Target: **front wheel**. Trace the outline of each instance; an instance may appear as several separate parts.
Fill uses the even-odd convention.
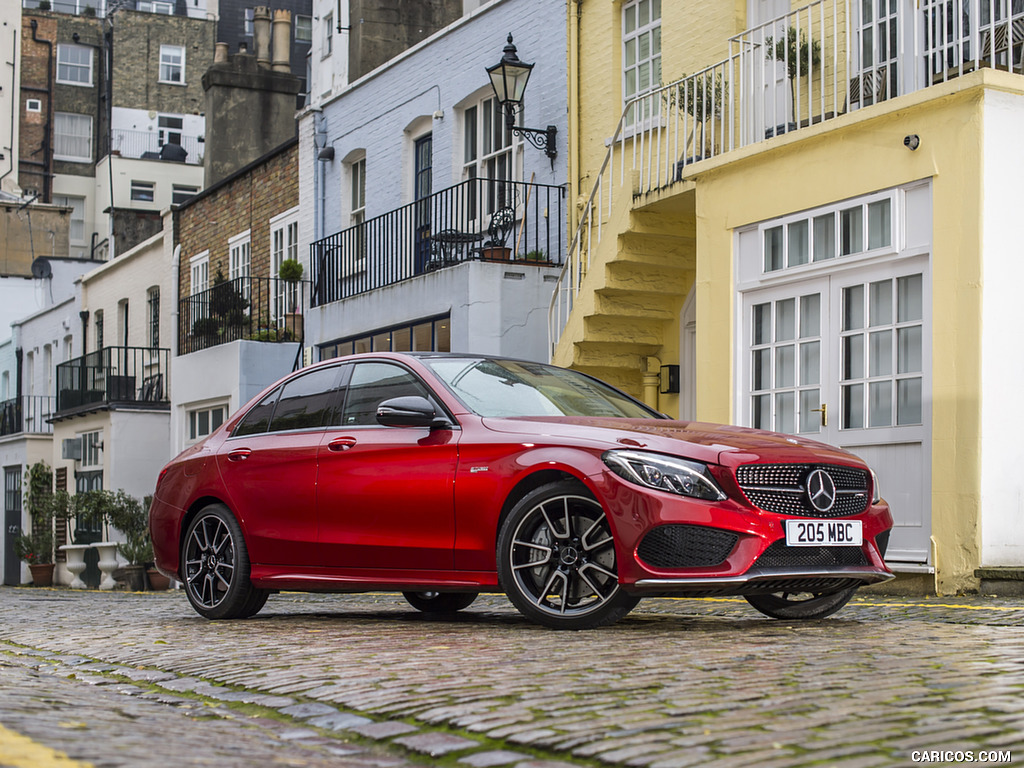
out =
[[[478,593],[450,593],[429,591],[421,592],[406,592],[402,593],[411,606],[422,612],[430,614],[448,614],[457,612],[470,606],[477,599]]]
[[[772,618],[781,619],[811,620],[824,618],[833,614],[846,605],[856,592],[856,587],[829,594],[801,592],[788,592],[784,591],[763,595],[746,595],[747,602],[760,612]]]
[[[254,588],[250,580],[250,562],[240,526],[228,508],[221,504],[211,504],[203,509],[191,522],[186,532],[181,566],[186,594],[193,608],[201,615],[209,619],[240,619],[255,615],[265,604],[270,591]]]
[[[557,629],[589,629],[614,623],[634,608],[640,599],[624,592],[619,585],[613,536],[605,511],[581,484],[571,481],[560,481],[539,487],[518,502],[504,521],[498,538],[497,559],[499,580],[509,599],[524,616],[540,624]]]

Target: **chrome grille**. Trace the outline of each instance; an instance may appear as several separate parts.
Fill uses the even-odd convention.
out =
[[[865,470],[835,465],[795,464],[750,464],[737,468],[736,475],[738,484],[751,503],[760,508],[773,513],[807,517],[830,518],[855,515],[864,511],[868,505],[869,473]],[[811,506],[806,494],[806,479],[814,469],[821,469],[827,472],[836,486],[837,495],[833,507],[826,512],[820,512]]]

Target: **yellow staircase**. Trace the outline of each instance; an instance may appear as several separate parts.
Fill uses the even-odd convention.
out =
[[[694,195],[681,192],[640,208],[643,198],[624,195],[617,201],[620,211],[614,210],[602,224],[603,236],[592,249],[571,312],[555,348],[553,362],[591,374],[638,397],[642,396],[642,375],[651,367],[655,373],[659,363],[679,363],[679,323],[682,305],[694,282],[696,265]]]

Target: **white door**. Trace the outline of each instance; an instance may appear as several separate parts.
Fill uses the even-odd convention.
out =
[[[744,100],[743,127],[743,143],[747,144],[786,131],[792,114],[790,90],[785,65],[766,54],[773,41],[784,39],[789,22],[783,17],[791,11],[790,0],[748,0],[748,31],[739,37],[743,93],[756,95]]]
[[[895,521],[887,555],[889,561],[921,564],[928,562],[930,529],[930,463],[928,419],[930,394],[930,355],[927,343],[927,260],[922,258],[856,269],[743,294],[746,397],[740,405],[740,419],[749,426],[810,437],[845,448],[864,458],[878,475],[884,498],[890,503]]]

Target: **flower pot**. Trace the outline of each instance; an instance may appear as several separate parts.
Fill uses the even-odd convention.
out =
[[[155,568],[151,568],[147,570],[147,575],[150,589],[156,591],[168,590],[170,584],[170,579],[161,573]]]
[[[485,261],[510,261],[511,257],[512,249],[508,247],[482,247],[479,251],[481,259]]]
[[[145,591],[146,585],[146,570],[143,565],[135,564],[131,564],[124,567],[124,572],[127,588],[130,591],[138,592]]]
[[[293,312],[284,314],[284,328],[286,333],[290,335],[291,340],[295,341],[301,339],[303,335],[303,317],[301,313]]]
[[[45,564],[29,564],[29,568],[32,575],[33,584],[36,586],[52,586],[53,582],[53,576],[55,564],[51,563]]]

